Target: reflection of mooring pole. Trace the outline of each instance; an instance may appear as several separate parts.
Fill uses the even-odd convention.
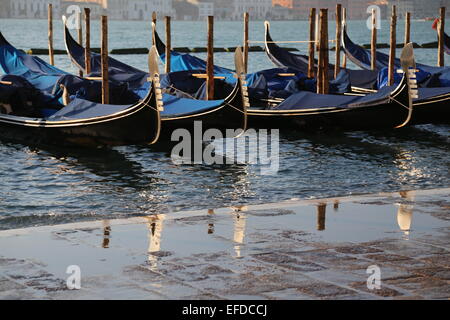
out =
[[[153,216],[147,217],[148,221],[149,234],[148,259],[149,264],[152,269],[156,269],[157,265],[157,257],[151,254],[160,251],[161,246],[161,240],[163,225],[164,215],[155,215]]]
[[[318,231],[322,231],[325,230],[326,209],[326,204],[324,203],[322,203],[317,205],[317,229]]]
[[[241,255],[241,246],[244,242],[245,235],[246,219],[244,212],[245,211],[247,210],[247,206],[234,206],[233,209],[235,210],[234,215],[235,216],[234,223],[234,229],[233,240],[235,244],[234,248],[235,248],[236,257],[240,257]]]
[[[340,201],[336,200],[333,205],[333,207],[334,211],[338,211],[339,207],[339,202]]]
[[[413,205],[400,203],[397,213],[397,220],[400,230],[403,231],[406,236],[410,234],[409,233],[411,227],[413,211]],[[409,201],[414,201],[414,192],[402,191],[401,190],[400,195],[403,199],[407,199]]]
[[[110,239],[111,229],[109,222],[109,220],[104,220],[103,223],[103,240],[102,247],[105,248],[109,248]]]
[[[214,223],[209,223],[208,225],[208,229],[207,233],[209,234],[213,234],[214,232]],[[214,214],[214,210],[212,209],[208,209],[208,215],[212,215]]]

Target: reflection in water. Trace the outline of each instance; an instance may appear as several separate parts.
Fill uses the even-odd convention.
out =
[[[214,223],[210,223],[209,222],[208,227],[207,233],[209,234],[213,234],[214,232]],[[214,215],[214,210],[212,209],[208,209],[207,214],[210,215]]]
[[[333,203],[333,207],[334,211],[338,211],[339,207],[339,200],[335,200],[334,205]]]
[[[322,231],[325,230],[326,211],[326,203],[321,203],[317,205],[317,229],[318,231]]]
[[[152,271],[157,271],[157,261],[158,257],[152,253],[159,252],[161,247],[161,239],[163,226],[163,222],[165,218],[165,214],[158,214],[146,217],[149,231],[148,238],[149,236],[148,257],[148,263]]]
[[[233,240],[235,244],[234,246],[235,252],[236,257],[241,257],[241,249],[242,245],[244,242],[245,234],[246,218],[244,212],[248,210],[248,206],[233,206],[235,207],[231,207],[235,210],[234,215],[234,229]]]
[[[397,213],[397,222],[401,231],[403,231],[405,236],[408,238],[411,227],[413,211],[413,205],[405,204],[401,203],[399,206]],[[401,191],[400,194],[401,197],[410,201],[414,201],[414,192],[410,191]]]
[[[109,248],[110,238],[111,232],[111,228],[109,220],[104,220],[103,223],[103,238],[102,247],[105,248]]]

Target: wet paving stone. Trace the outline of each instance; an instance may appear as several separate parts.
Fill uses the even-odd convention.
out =
[[[317,201],[261,205],[253,209],[251,205],[237,213],[230,208],[216,209],[213,215],[203,211],[173,213],[151,217],[135,218],[118,222],[110,221],[106,248],[103,222],[79,224],[72,230],[68,225],[31,229],[25,233],[14,230],[0,231],[0,299],[255,299],[450,299],[450,226],[447,219],[435,218],[442,215],[442,197],[448,197],[450,190],[445,189],[432,196],[429,190],[420,200],[402,199],[398,194],[342,199],[337,207],[326,205],[330,217],[326,222],[318,219]],[[68,290],[65,281],[65,273],[68,263],[82,266],[82,290]],[[399,204],[404,204],[414,211],[414,229],[407,231],[398,230]],[[368,267],[380,267],[381,289],[367,289]],[[334,199],[328,204],[336,204]]]
[[[364,258],[369,259],[374,261],[383,262],[388,262],[405,260],[409,260],[410,258],[408,257],[396,254],[388,254],[385,253],[381,254],[377,254],[365,255]]]
[[[266,262],[275,264],[282,267],[292,270],[306,272],[317,271],[322,270],[327,268],[312,262],[304,261],[291,257],[287,255],[275,253],[269,254],[260,254],[252,255],[253,258]]]
[[[428,257],[421,258],[420,260],[424,261],[425,262],[439,266],[449,267],[450,269],[450,254],[446,254],[444,255],[432,255]]]
[[[409,291],[414,292],[418,290],[423,290],[427,289],[432,290],[433,288],[442,287],[448,286],[448,284],[444,281],[427,277],[412,277],[408,278],[401,278],[384,280],[383,282],[389,285],[392,285]]]
[[[356,254],[358,255],[376,253],[380,253],[383,251],[382,250],[375,248],[371,247],[354,245],[354,246],[337,247],[335,250],[340,253],[349,254]]]
[[[18,283],[7,278],[1,277],[0,278],[0,292],[5,291],[7,291],[21,289],[27,288],[25,286]]]
[[[367,283],[365,282],[355,282],[348,285],[353,288],[362,291],[385,298],[387,298],[403,296],[404,294],[394,289],[387,287],[383,286],[379,289],[374,288],[373,290],[368,289],[367,287]]]
[[[358,294],[355,291],[331,284],[325,283],[312,282],[296,288],[300,292],[314,297],[321,298],[327,297],[332,299],[335,298],[339,298],[339,296],[352,295]]]
[[[411,272],[420,275],[427,277],[435,277],[444,280],[450,280],[450,268],[440,267],[432,267],[430,268],[426,268],[412,269]]]

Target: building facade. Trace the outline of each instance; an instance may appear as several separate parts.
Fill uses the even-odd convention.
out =
[[[389,5],[397,5],[397,13],[398,17],[402,18],[405,16],[406,12],[410,12],[412,19],[422,19],[435,17],[439,17],[439,7],[445,7],[450,5],[450,1],[446,0],[429,0],[425,1],[421,0],[397,0],[393,1],[389,1]],[[449,14],[448,9],[447,9],[445,14]]]
[[[237,20],[241,20],[244,12],[248,12],[250,19],[257,20],[264,20],[270,17],[270,12],[272,8],[272,0],[233,0],[232,5],[234,6],[234,10],[232,16],[233,19]]]
[[[47,18],[48,14],[48,4],[52,3],[53,7],[53,14],[56,16],[60,14],[61,0],[15,0],[13,1],[9,1],[9,16],[12,18],[35,18],[40,19]]]

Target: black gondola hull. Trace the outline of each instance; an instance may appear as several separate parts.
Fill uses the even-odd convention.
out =
[[[151,143],[157,138],[158,134],[159,122],[154,111],[147,107],[129,116],[100,123],[59,127],[37,127],[24,124],[16,124],[0,120],[0,137],[3,139],[34,145],[45,144],[68,145],[87,146],[108,146],[132,144],[140,144]]]

